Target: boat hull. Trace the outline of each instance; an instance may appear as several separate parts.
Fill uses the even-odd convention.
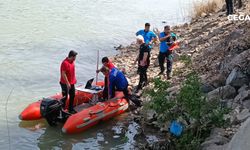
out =
[[[124,96],[122,92],[116,92],[115,97],[115,98],[103,102],[99,102],[86,108],[79,109],[76,114],[71,115],[66,121],[62,129],[63,132],[69,134],[78,133],[88,129],[89,128],[97,124],[101,121],[105,121],[111,118],[123,113],[127,110],[129,105],[126,99],[123,98]],[[40,107],[42,100],[39,100],[29,105],[23,110],[19,116],[20,120],[38,120],[42,118],[40,111]],[[93,94],[86,92],[78,90],[77,89],[75,94],[76,94],[74,102],[74,106],[78,107],[82,105],[87,104],[93,98]],[[56,95],[49,97],[56,100],[60,100],[63,96],[59,93],[55,94]],[[102,97],[102,91],[101,91],[97,93],[99,97]],[[66,102],[66,107],[68,107],[69,101],[68,99]]]
[[[63,132],[69,134],[82,132],[93,126],[97,124],[101,121],[105,121],[111,118],[123,113],[127,110],[129,105],[128,104],[126,99],[122,98],[121,99],[115,100],[109,100],[104,102],[100,102],[93,106],[80,112],[73,115],[68,118],[64,125],[62,129]]]

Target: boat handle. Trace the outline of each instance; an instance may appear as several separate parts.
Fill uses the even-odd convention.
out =
[[[91,111],[89,111],[89,114],[92,115],[101,113],[109,107],[107,105],[104,109],[96,111],[97,112]]]
[[[86,117],[88,118],[83,118],[84,122],[86,122],[90,121],[90,117]]]

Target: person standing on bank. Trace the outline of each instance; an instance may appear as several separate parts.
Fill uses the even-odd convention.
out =
[[[140,90],[141,90],[143,86],[147,85],[148,81],[147,74],[147,70],[150,63],[150,51],[149,47],[145,44],[143,36],[139,35],[138,35],[136,39],[137,39],[137,42],[140,46],[139,50],[139,54],[137,58],[136,57],[136,61],[138,61],[138,72],[140,76],[139,81],[139,83],[137,87],[136,93]]]
[[[233,0],[225,0],[226,3],[227,13],[226,12],[227,16],[230,15],[234,14],[233,13]]]
[[[61,74],[60,81],[61,88],[62,90],[62,94],[64,98],[62,99],[63,107],[65,110],[66,102],[69,93],[69,103],[68,112],[73,113],[75,113],[75,109],[74,111],[73,106],[75,95],[75,85],[77,81],[76,82],[75,70],[75,66],[74,62],[76,58],[77,54],[78,53],[72,50],[71,50],[68,55],[68,57],[63,60],[61,64],[60,71],[60,76]]]
[[[160,44],[160,50],[158,58],[159,62],[160,70],[161,70],[159,74],[157,75],[159,75],[163,74],[165,69],[164,66],[165,58],[167,61],[167,69],[166,73],[167,75],[167,79],[171,79],[172,66],[173,62],[173,57],[172,50],[169,49],[171,46],[176,40],[177,39],[176,34],[172,33],[169,25],[168,25],[164,27],[164,32],[161,32],[159,36]]]
[[[157,38],[154,32],[150,31],[150,25],[149,23],[145,23],[145,29],[139,30],[140,31],[136,32],[136,36],[140,35],[143,36],[144,40],[144,41],[149,48],[151,50],[153,47],[152,43],[153,44],[155,41],[156,43]]]

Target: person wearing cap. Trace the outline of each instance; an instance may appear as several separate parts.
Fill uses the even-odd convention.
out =
[[[138,72],[140,76],[139,81],[136,92],[137,93],[140,89],[141,91],[142,87],[146,85],[148,81],[147,76],[147,70],[150,63],[150,51],[149,47],[145,44],[143,36],[139,35],[135,38],[137,39],[137,43],[138,43],[140,47],[139,50],[139,54],[136,59],[135,62],[135,64],[137,60],[138,62]]]
[[[152,44],[155,42],[156,42],[157,38],[154,32],[150,31],[150,25],[149,23],[145,23],[145,28],[136,32],[136,36],[140,35],[143,36],[144,40],[144,41],[149,48],[151,50],[153,46]]]
[[[172,67],[173,61],[173,57],[172,50],[170,48],[174,43],[177,39],[176,34],[175,35],[172,31],[171,33],[171,29],[169,25],[167,25],[164,27],[164,31],[160,33],[159,37],[160,43],[160,51],[158,57],[158,58],[160,69],[161,70],[159,74],[157,75],[159,75],[163,74],[165,69],[164,66],[165,58],[167,61],[167,72],[166,70],[167,75],[167,79],[170,79],[171,77]]]
[[[68,111],[71,113],[75,113],[74,108],[73,110],[73,106],[75,95],[75,85],[77,81],[76,82],[75,69],[75,62],[74,64],[77,54],[78,53],[72,50],[71,50],[68,55],[68,57],[63,60],[60,67],[60,76],[61,74],[60,81],[60,87],[61,85],[63,100],[62,98],[63,108],[65,109],[67,97],[69,94],[69,104]]]
[[[125,76],[121,71],[116,68],[115,67],[110,70],[110,69],[104,66],[99,70],[103,73],[103,74],[109,78],[109,92],[109,99],[114,98],[115,96],[115,91],[122,91],[124,95],[124,96],[128,101],[130,100],[138,107],[142,106],[141,105],[141,101],[137,99],[132,96],[130,91],[128,89],[128,82]]]

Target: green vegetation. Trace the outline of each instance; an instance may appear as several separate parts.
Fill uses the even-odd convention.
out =
[[[178,76],[182,74],[183,73],[183,69],[181,69],[177,68],[179,69],[174,69],[173,72],[173,76]]]
[[[191,64],[192,60],[191,61],[191,56],[185,55],[180,55],[180,56],[179,60],[184,63],[184,64],[188,66],[189,65]]]
[[[154,88],[144,92],[148,97],[149,95],[152,100],[147,104],[146,103],[146,108],[152,109],[156,111],[159,115],[158,117],[158,121],[161,123],[165,122],[167,120],[172,120],[175,116],[173,112],[171,110],[176,103],[173,100],[169,99],[169,93],[166,91],[170,86],[169,82],[165,82],[159,78],[156,78],[153,80],[154,84]]]
[[[174,141],[176,149],[194,150],[199,148],[200,143],[204,141],[206,137],[208,137],[212,128],[217,127],[221,127],[225,125],[225,121],[223,118],[224,114],[229,111],[221,107],[219,101],[208,102],[206,98],[201,91],[200,86],[201,88],[200,80],[196,73],[192,73],[187,76],[187,80],[183,83],[181,88],[178,94],[174,97],[170,98],[169,93],[166,91],[170,84],[161,80],[158,78],[154,79],[154,89],[149,90],[145,93],[152,99],[147,106],[150,108],[155,110],[158,114],[158,116],[162,116],[156,121],[161,122],[170,121],[174,119],[181,120],[184,125],[185,123],[185,131],[181,137],[171,139]]]
[[[125,135],[121,140],[123,142],[128,142],[129,138]]]

